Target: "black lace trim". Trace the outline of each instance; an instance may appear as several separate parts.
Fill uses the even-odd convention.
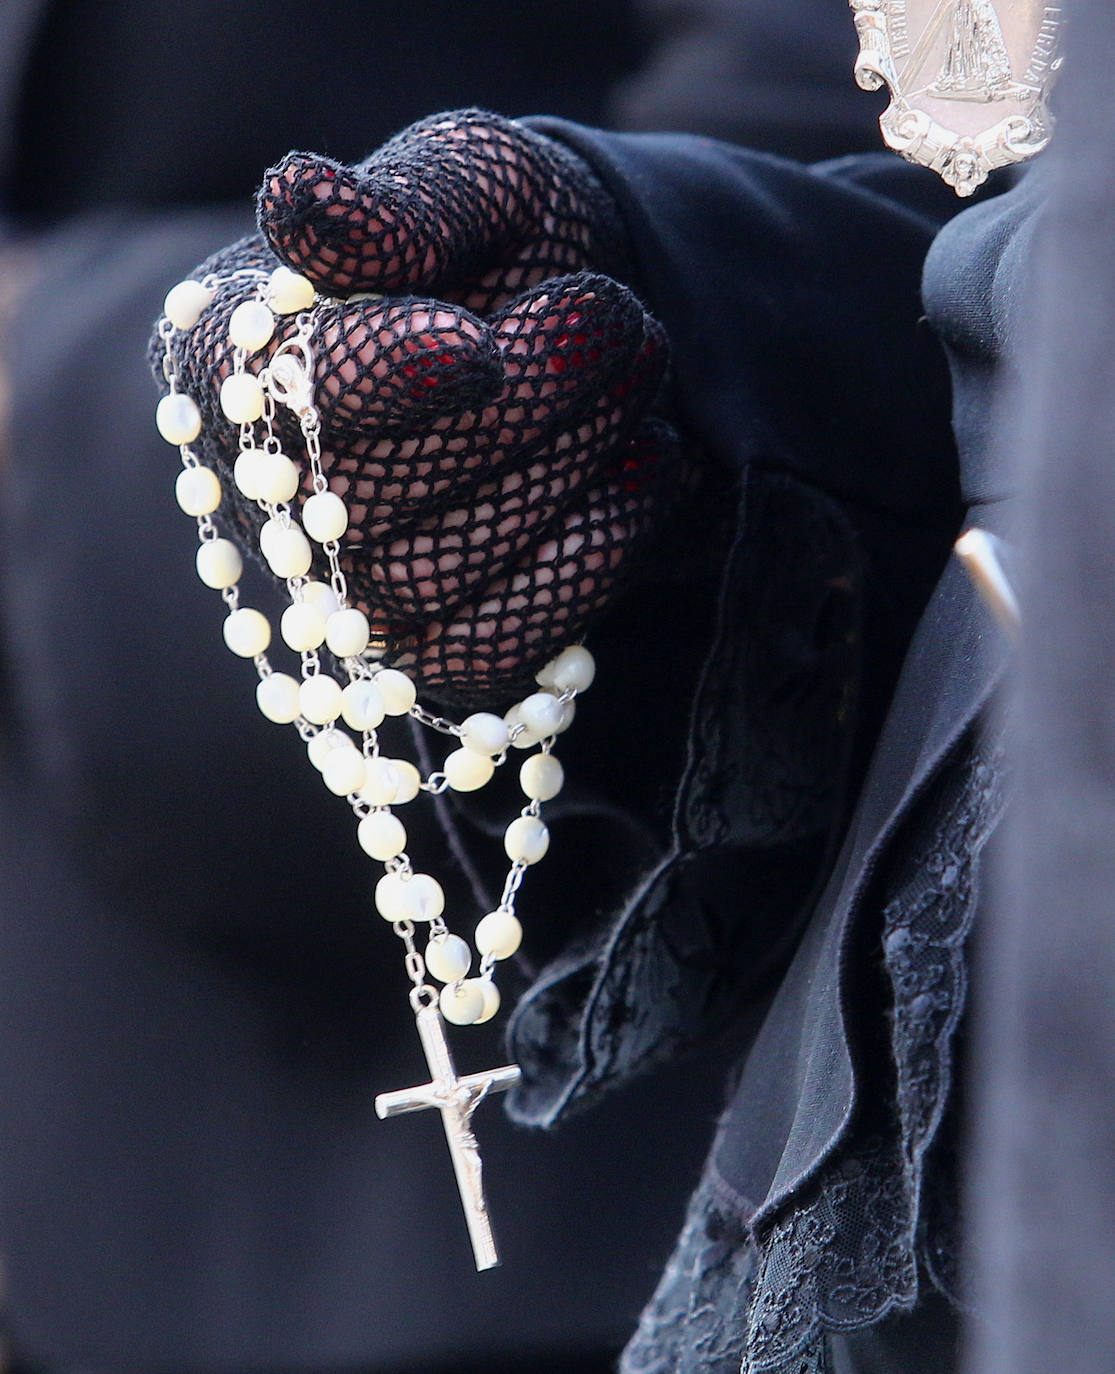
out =
[[[862,1108],[851,1146],[829,1161],[811,1197],[759,1239],[761,1257],[749,1322],[748,1371],[792,1374],[794,1360],[827,1330],[848,1330],[872,1324],[894,1309],[910,1309],[917,1299],[919,1262],[925,1263],[923,1165],[949,1104],[953,1075],[954,1037],[966,1004],[967,974],[964,949],[977,905],[980,854],[1004,807],[1004,767],[1000,748],[968,739],[957,762],[947,767],[908,824],[886,883],[883,912],[883,955],[893,997],[890,1036],[895,1078],[893,1100],[878,1091]],[[949,1264],[938,1239],[934,1262]]]
[[[1002,748],[967,737],[895,842],[897,855],[883,886],[882,949],[892,1000],[889,1033],[891,1082],[874,1082],[843,1148],[825,1164],[808,1193],[757,1237],[748,1237],[741,1223],[724,1224],[729,1208],[710,1177],[698,1189],[675,1254],[624,1358],[622,1374],[824,1374],[829,1332],[861,1329],[917,1302],[920,1272],[927,1271],[946,1293],[954,1294],[956,1266],[954,1171],[950,1168],[955,1044],[966,1000],[965,948],[978,898],[980,855],[1006,804]]]
[[[619,1374],[740,1374],[745,1332],[739,1315],[749,1307],[754,1284],[757,1256],[735,1197],[721,1192],[715,1172],[708,1171],[691,1199],[679,1242],[621,1360]]]
[[[717,631],[695,703],[688,764],[676,807],[674,852],[641,886],[604,942],[549,969],[518,1006],[509,1028],[509,1044],[525,1075],[509,1109],[521,1120],[548,1125],[572,1105],[582,1106],[616,1083],[702,1043],[731,1021],[783,967],[796,940],[843,807],[860,656],[860,555],[850,523],[831,499],[787,476],[755,469],[746,474],[736,537],[722,591]]]
[[[849,1330],[875,1323],[893,1309],[912,1307],[917,1291],[916,1260],[907,1236],[908,1203],[893,1141],[877,1136],[863,1142],[825,1169],[809,1200],[773,1226],[760,1240],[756,1289],[748,1318],[747,1362],[743,1367],[749,1371],[796,1372],[796,1362],[821,1341],[826,1330]]]

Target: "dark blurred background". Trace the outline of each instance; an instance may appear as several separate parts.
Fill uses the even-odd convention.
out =
[[[410,122],[436,110],[476,104],[510,115],[553,112],[586,123],[639,130],[670,129],[706,134],[810,160],[877,146],[878,100],[856,90],[850,75],[857,44],[846,0],[448,0],[306,4],[283,0],[262,4],[198,0],[168,8],[130,0],[5,1],[3,66],[8,68],[7,108],[14,144],[3,182],[4,203],[16,216],[48,220],[107,204],[186,205],[242,200],[252,194],[263,168],[296,145],[354,161]]]

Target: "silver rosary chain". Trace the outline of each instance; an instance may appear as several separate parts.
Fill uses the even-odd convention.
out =
[[[461,726],[450,720],[432,713],[416,703],[409,711],[410,716],[424,725],[440,733],[450,736],[461,737]]]

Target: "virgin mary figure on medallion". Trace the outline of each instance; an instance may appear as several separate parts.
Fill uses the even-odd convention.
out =
[[[1010,61],[997,14],[990,0],[955,0],[948,17],[949,33],[944,61],[931,91],[936,96],[986,100],[1006,97],[1014,91]]]

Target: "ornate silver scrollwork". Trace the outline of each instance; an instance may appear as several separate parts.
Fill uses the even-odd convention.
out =
[[[885,142],[907,159],[934,169],[961,196],[970,196],[995,168],[1025,160],[1047,146],[1052,126],[1047,100],[1058,65],[1061,6],[1034,0],[850,0],[861,45],[854,72],[859,85],[868,91],[888,86],[892,100],[879,121]]]

